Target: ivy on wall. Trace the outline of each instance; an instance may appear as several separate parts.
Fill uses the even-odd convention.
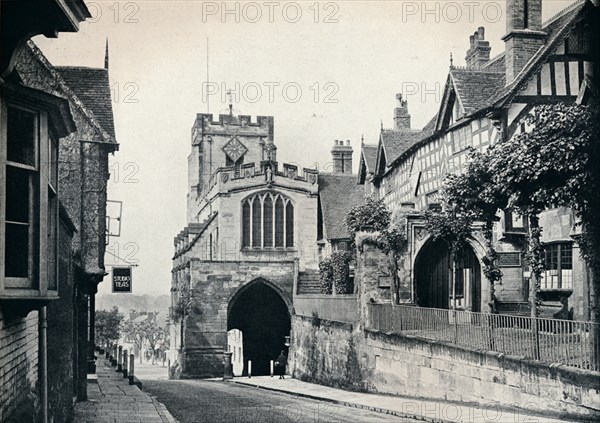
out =
[[[331,264],[333,276],[333,285],[336,294],[349,294],[353,293],[354,285],[353,287],[353,282],[350,278],[349,266],[352,259],[352,255],[345,251],[334,251],[331,256]]]
[[[332,264],[330,258],[324,258],[319,264],[319,271],[320,289],[322,294],[332,294],[333,288],[333,269]]]
[[[335,294],[349,294],[353,293],[354,287],[353,281],[350,277],[350,264],[352,260],[352,256],[349,252],[343,251],[334,251],[331,255],[331,257],[323,260],[319,263],[321,293],[326,294],[332,294],[335,289]]]

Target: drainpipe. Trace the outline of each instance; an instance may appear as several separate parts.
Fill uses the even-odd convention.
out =
[[[45,305],[39,310],[39,374],[41,378],[40,390],[41,392],[42,423],[48,423],[48,385],[47,362],[47,310]]]

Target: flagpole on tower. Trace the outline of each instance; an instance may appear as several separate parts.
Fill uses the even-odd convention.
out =
[[[207,37],[206,40],[206,55],[207,53],[206,62],[206,81],[207,89],[210,80],[209,77],[209,37]],[[207,113],[210,113],[210,109],[209,105],[210,101],[210,96],[207,95],[207,100],[206,98],[207,104]]]

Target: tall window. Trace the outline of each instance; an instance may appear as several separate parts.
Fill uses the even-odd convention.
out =
[[[39,289],[41,281],[47,290],[57,290],[58,208],[58,142],[51,138],[48,129],[47,115],[24,107],[7,105],[5,118],[6,138],[5,150],[0,150],[5,174],[3,192],[6,200],[0,213],[0,221],[3,226],[4,238],[3,242],[4,258],[3,268],[4,288]]]
[[[242,203],[242,246],[255,248],[292,247],[294,240],[294,207],[291,201],[286,197],[280,194],[266,193],[261,193],[246,198]]]
[[[572,244],[568,243],[562,243],[558,244],[552,244],[544,246],[545,254],[545,270],[542,275],[541,284],[541,289],[549,290],[552,289],[572,289],[573,285]]]
[[[37,242],[39,235],[39,190],[38,141],[37,137],[38,129],[37,114],[15,107],[7,107],[6,182],[5,233],[5,277],[9,278],[15,287],[37,287],[37,268],[39,252]]]

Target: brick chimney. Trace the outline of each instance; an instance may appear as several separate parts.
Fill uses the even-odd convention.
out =
[[[343,140],[335,140],[331,151],[333,163],[333,173],[345,173],[352,174],[352,160],[353,150],[350,144],[350,140],[346,140],[346,145]]]
[[[408,114],[407,101],[402,99],[402,93],[396,94],[397,105],[394,111],[394,129],[401,130],[406,130],[410,129],[411,125],[411,117],[409,113]]]
[[[485,41],[485,31],[484,27],[479,27],[477,31],[472,35],[470,37],[470,47],[466,54],[465,60],[467,69],[479,70],[489,61],[491,48],[488,41]]]
[[[541,0],[507,0],[507,16],[506,20],[507,24],[507,33],[502,38],[505,43],[506,85],[510,84],[520,72],[531,58],[545,42],[546,33],[542,31],[542,5]]]

